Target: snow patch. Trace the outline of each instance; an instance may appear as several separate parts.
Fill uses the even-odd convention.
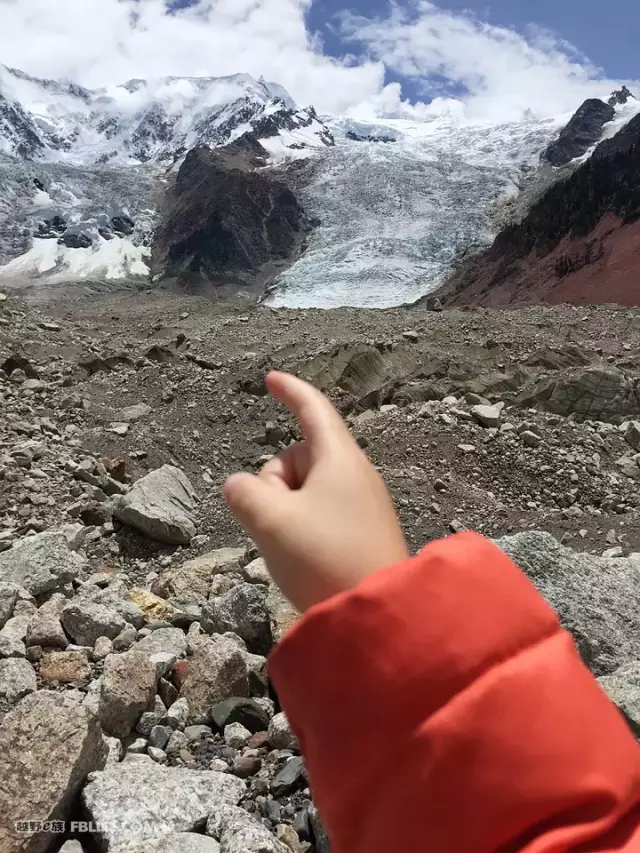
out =
[[[149,268],[146,261],[151,256],[151,249],[144,246],[136,246],[127,238],[115,237],[109,241],[99,238],[92,247],[71,249],[53,239],[34,239],[32,248],[26,253],[16,258],[0,268],[0,277],[40,276],[51,272],[47,277],[49,281],[70,281],[96,278],[111,281],[136,277],[149,278]]]

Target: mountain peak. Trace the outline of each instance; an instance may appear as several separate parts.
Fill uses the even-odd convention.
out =
[[[608,101],[608,104],[613,107],[620,104],[626,104],[629,99],[635,99],[635,97],[625,84],[619,89],[613,91]]]

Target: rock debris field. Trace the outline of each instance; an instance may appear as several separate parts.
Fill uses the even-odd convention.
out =
[[[271,367],[295,371],[327,391],[388,484],[412,549],[465,528],[488,534],[519,564],[558,612],[586,661],[636,733],[640,732],[640,495],[640,313],[612,307],[534,307],[500,311],[433,311],[424,306],[386,310],[281,310],[150,292],[117,295],[31,307],[9,292],[0,295],[0,853],[125,853],[327,853],[330,845],[315,807],[299,746],[268,679],[265,657],[298,615],[269,581],[264,562],[222,504],[221,484],[236,469],[255,471],[272,455],[300,437],[295,422],[265,393],[264,374]]]

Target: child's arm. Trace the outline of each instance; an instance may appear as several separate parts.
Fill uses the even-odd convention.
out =
[[[287,595],[307,614],[272,654],[271,674],[304,750],[316,801],[332,838],[334,853],[414,853],[534,853],[640,851],[640,751],[625,723],[581,662],[570,639],[532,585],[500,550],[475,534],[464,534],[429,545],[417,558],[409,559],[385,488],[326,400],[308,385],[280,374],[271,374],[269,388],[299,416],[308,442],[271,463],[257,479],[244,474],[229,481],[226,498],[265,554],[270,570]]]

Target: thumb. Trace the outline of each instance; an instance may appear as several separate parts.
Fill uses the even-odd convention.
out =
[[[247,473],[238,473],[228,478],[223,489],[224,498],[235,517],[256,542],[267,533],[272,531],[279,514],[279,510],[283,495],[282,483],[276,478],[263,478]]]

